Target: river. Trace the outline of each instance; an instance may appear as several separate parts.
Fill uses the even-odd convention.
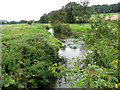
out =
[[[72,65],[68,65],[69,62],[75,62],[76,60],[77,59],[72,60],[73,57],[79,57],[79,59],[83,59],[84,58],[85,60],[85,56],[87,51],[85,49],[85,44],[83,40],[75,39],[72,38],[72,37],[65,34],[54,34],[54,31],[51,29],[47,30],[52,34],[49,36],[53,36],[53,35],[58,39],[61,41],[62,41],[62,46],[66,47],[62,49],[59,49],[59,52],[58,50],[60,58],[61,56],[65,58],[66,58],[67,62],[66,60],[66,65],[67,69],[68,67],[72,67]],[[65,84],[65,81],[63,77],[61,80],[61,86],[59,86],[59,79],[52,79],[50,83],[47,88],[70,88],[70,84],[68,83],[69,84]]]

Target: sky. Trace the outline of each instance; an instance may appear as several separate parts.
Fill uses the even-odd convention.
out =
[[[61,6],[65,6],[67,3],[72,2],[76,2],[78,3],[82,0],[1,0],[0,3],[0,20],[6,20],[10,21],[15,20],[15,21],[26,20],[39,20],[41,16],[45,13],[48,13],[54,10],[58,10],[59,9],[63,7]],[[90,0],[90,5],[89,3],[90,7],[92,5],[96,5],[100,4],[98,5],[107,4],[114,4],[119,2],[120,0]]]

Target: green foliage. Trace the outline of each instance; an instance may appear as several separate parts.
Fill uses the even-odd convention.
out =
[[[52,24],[52,27],[55,33],[63,33],[67,34],[71,33],[71,30],[69,24],[64,24],[60,22],[56,22],[56,24]]]
[[[43,25],[42,25],[44,29],[45,27],[45,30],[49,30],[51,28],[47,25]]]
[[[42,16],[41,17],[39,21],[41,23],[48,23],[49,22],[48,19],[49,16],[46,14],[45,14]]]
[[[64,23],[66,19],[66,14],[67,14],[64,8],[62,8],[62,9],[54,11],[51,12],[49,18],[51,24],[56,24],[56,22],[59,22]]]
[[[34,22],[32,21],[31,21],[26,22],[30,25]]]
[[[61,64],[57,65],[54,64],[53,67],[49,67],[49,69],[54,75],[55,76],[59,78],[62,77],[65,79],[65,83],[70,83],[70,86],[73,87],[73,86],[77,88],[81,88],[79,87],[86,88],[114,88],[115,84],[118,83],[118,78],[115,76],[118,75],[117,68],[118,70],[117,66],[118,60],[115,60],[115,63],[113,62],[111,62],[115,64],[112,64],[112,66],[116,66],[114,68],[110,68],[108,69],[94,65],[89,66],[91,67],[85,66],[83,64],[82,68],[81,66],[79,66],[78,62],[80,62],[78,58],[78,61],[74,63],[69,63],[74,65],[73,66],[73,67],[68,68],[68,69]],[[59,67],[56,67],[57,66]]]
[[[118,39],[117,24],[108,20],[107,19],[105,22],[104,17],[101,17],[99,16],[94,19],[96,20],[92,20],[91,23],[91,29],[89,29],[88,33],[86,35],[85,40],[86,44],[87,44],[91,47],[93,47],[89,49],[92,49],[93,53],[88,54],[86,61],[87,65],[89,63],[93,63],[108,68],[112,67],[110,66],[110,62],[111,62],[115,59],[117,59],[118,55],[116,54],[118,51],[117,47],[118,43]]]
[[[57,65],[57,68],[55,65],[52,67],[50,67],[51,72],[54,73],[54,74],[56,77],[61,76],[64,78],[65,78],[66,83],[70,83],[71,87],[81,88],[79,87],[86,88],[115,88],[115,84],[119,83],[120,77],[118,73],[118,66],[117,66],[119,61],[118,60],[118,50],[117,45],[118,47],[118,42],[117,21],[115,21],[105,20],[104,17],[101,17],[99,16],[94,19],[90,21],[91,28],[88,29],[87,33],[84,34],[84,40],[87,45],[87,50],[91,50],[92,51],[91,53],[87,53],[86,59],[82,59],[81,61],[78,57],[76,59],[78,60],[74,63],[69,63],[74,65],[73,66],[73,67],[66,68],[61,64]],[[75,59],[74,57],[73,60]],[[81,65],[82,63],[82,67]],[[67,75],[67,79],[66,77]],[[60,68],[61,67],[63,68]]]
[[[34,88],[38,88],[38,86],[40,86],[48,84],[49,80],[49,78],[52,74],[52,73],[48,71],[48,67],[55,63],[55,62],[59,62],[60,60],[58,56],[58,49],[60,48],[61,44],[62,43],[53,37],[51,37],[47,30],[40,30],[37,28],[36,30],[31,24],[31,29],[25,29],[24,31],[25,26],[21,27],[20,32],[25,34],[22,35],[22,38],[19,34],[17,35],[19,36],[15,37],[13,35],[13,30],[9,31],[9,33],[12,33],[8,35],[15,38],[13,38],[6,39],[7,35],[7,33],[6,31],[2,32],[5,34],[3,40],[4,44],[5,42],[7,46],[2,47],[2,53],[3,51],[2,58],[2,79],[3,87],[23,88],[30,89]],[[18,33],[19,31],[20,30],[14,30],[14,34]],[[13,25],[14,28],[16,26],[14,25]],[[5,29],[6,25],[3,29]],[[13,27],[12,26],[8,26],[11,27]],[[33,30],[35,32],[32,32]],[[30,30],[31,32],[29,32]],[[16,37],[20,37],[18,38]]]
[[[109,4],[104,5],[94,5],[90,7],[94,9],[91,9],[91,12],[94,13],[94,12],[101,13],[114,13],[119,12],[119,9],[118,8],[120,3],[116,3],[116,4],[107,5]]]
[[[69,24],[64,24],[64,23],[66,19],[66,12],[64,8],[60,9],[59,11],[55,11],[51,12],[50,17],[49,18],[53,29],[55,33],[60,33],[69,34],[71,32]]]
[[[66,22],[69,23],[84,23],[88,21],[86,21],[90,16],[90,12],[87,10],[89,10],[88,7],[89,1],[85,0],[87,1],[84,1],[80,3],[72,2],[68,3],[65,7],[65,9],[67,13]]]
[[[6,73],[5,72],[2,76],[2,84],[4,87],[8,87],[10,84],[14,84],[16,82]]]
[[[84,23],[88,22],[87,19],[90,18],[90,12],[87,10],[89,10],[88,7],[89,9],[88,5],[89,3],[87,0],[81,3],[71,2],[70,2],[60,9],[55,11],[50,12],[49,16],[49,20],[51,23],[55,23],[55,21],[59,21],[63,23],[83,23],[84,21]]]

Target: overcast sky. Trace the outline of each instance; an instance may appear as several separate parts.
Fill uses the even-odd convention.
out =
[[[40,19],[40,15],[41,17],[44,13],[48,13],[54,10],[58,10],[59,9],[63,7],[61,6],[65,6],[68,2],[75,2],[79,3],[81,1],[79,0],[1,0],[0,3],[0,20],[6,20],[10,21],[15,20],[15,21],[26,20],[38,20]],[[98,5],[107,4],[114,4],[119,2],[120,0],[90,0],[90,6],[92,5],[96,5],[100,4]]]

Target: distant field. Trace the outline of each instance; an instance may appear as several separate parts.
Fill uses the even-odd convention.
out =
[[[70,27],[72,32],[81,31],[86,31],[88,27],[89,29],[90,27],[91,26],[87,23],[88,24],[70,24]]]
[[[113,15],[120,14],[120,13],[105,13],[103,14],[99,14],[100,16],[109,15]],[[92,17],[96,16],[94,15],[93,13]]]
[[[84,24],[70,24],[71,32],[72,32],[74,37],[77,38],[82,38],[85,34],[87,32],[87,28],[88,30],[90,28],[90,24],[88,23]]]

